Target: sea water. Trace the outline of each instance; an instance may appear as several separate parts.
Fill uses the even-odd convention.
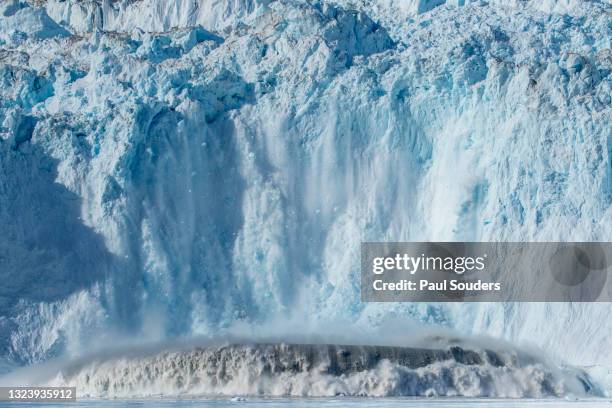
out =
[[[242,407],[247,408],[304,407],[350,407],[391,408],[395,407],[410,408],[422,407],[429,408],[465,408],[469,407],[496,408],[559,408],[568,407],[595,408],[604,407],[608,408],[612,406],[612,399],[604,399],[564,400],[556,399],[476,399],[454,398],[429,399],[417,398],[307,398],[303,399],[285,398],[262,399],[258,398],[234,398],[230,399],[167,399],[158,400],[152,399],[126,400],[80,400],[74,403],[62,404],[14,403],[0,403],[0,408],[29,407],[35,407],[102,408],[168,408],[173,407],[196,408]]]

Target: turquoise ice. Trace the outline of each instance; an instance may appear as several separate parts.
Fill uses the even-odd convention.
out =
[[[60,356],[81,357],[92,349],[134,341],[167,341],[178,337],[272,330],[326,337],[329,327],[345,327],[383,339],[388,319],[410,326],[444,328],[459,336],[488,336],[544,351],[557,363],[584,368],[602,388],[612,393],[611,306],[607,304],[363,304],[359,298],[359,245],[361,241],[610,241],[612,237],[612,177],[610,13],[606,1],[408,1],[398,4],[385,0],[340,1],[254,0],[33,1],[9,0],[0,4],[0,357],[4,371]]]

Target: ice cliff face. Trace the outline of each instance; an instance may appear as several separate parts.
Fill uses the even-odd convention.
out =
[[[612,308],[606,304],[364,304],[359,301],[359,243],[364,240],[605,241],[612,240],[612,178],[610,122],[610,6],[604,2],[405,2],[367,1],[357,2],[255,1],[24,1],[13,0],[0,4],[0,354],[8,364],[28,364],[61,354],[78,355],[91,347],[129,336],[153,340],[193,334],[214,334],[237,323],[258,325],[276,319],[301,319],[306,327],[337,320],[368,330],[390,317],[452,328],[462,334],[482,334],[540,346],[569,364],[588,366],[598,382],[612,388],[609,342]]]

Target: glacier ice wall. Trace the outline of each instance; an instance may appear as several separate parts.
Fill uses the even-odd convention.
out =
[[[333,2],[236,0],[232,1],[8,1],[0,4],[0,279],[0,354],[7,365],[33,364],[61,354],[76,355],[123,337],[156,340],[196,334],[212,335],[238,324],[261,325],[274,320],[297,319],[314,328],[319,322],[352,322],[352,326],[371,331],[389,317],[450,328],[463,335],[485,335],[540,347],[570,364],[584,366],[612,390],[611,307],[606,304],[364,304],[359,301],[359,243],[364,240],[609,241],[612,237],[612,141],[610,133],[610,5],[601,1],[495,2],[408,2],[397,5],[387,1]]]

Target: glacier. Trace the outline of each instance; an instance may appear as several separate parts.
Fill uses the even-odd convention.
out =
[[[0,4],[0,369],[6,371],[64,356],[77,358],[110,344],[164,341],[192,336],[216,336],[234,332],[261,333],[265,327],[323,337],[334,329],[386,338],[389,321],[406,323],[405,333],[439,327],[457,336],[496,338],[522,348],[542,349],[559,364],[583,368],[606,393],[612,396],[611,305],[604,303],[365,304],[359,298],[359,243],[365,241],[610,241],[612,237],[612,179],[610,3],[602,0],[493,1],[283,0],[167,0],[8,0]]]

